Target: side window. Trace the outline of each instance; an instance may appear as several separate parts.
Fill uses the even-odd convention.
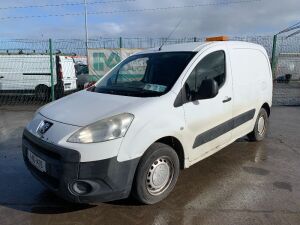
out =
[[[212,53],[211,53],[206,56],[199,62],[190,75],[186,82],[185,87],[189,89],[189,91],[197,91],[200,87],[203,80],[209,79],[213,79],[217,82],[219,87],[220,87],[224,84],[225,80],[226,73],[226,69],[225,52],[223,51],[217,51]]]

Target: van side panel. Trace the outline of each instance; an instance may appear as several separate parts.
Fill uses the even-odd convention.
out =
[[[230,52],[231,65],[233,77],[233,117],[255,110],[255,114],[251,114],[253,118],[248,122],[234,129],[232,135],[233,139],[236,139],[247,134],[253,130],[257,115],[262,105],[266,102],[271,106],[272,98],[272,78],[269,61],[267,57],[264,49],[257,48],[232,48]]]
[[[51,85],[50,62],[50,57],[47,55],[0,55],[0,76],[2,77],[0,81],[0,90],[5,91],[34,90],[37,86],[41,84],[50,87]],[[56,74],[54,74],[54,84],[56,84]]]

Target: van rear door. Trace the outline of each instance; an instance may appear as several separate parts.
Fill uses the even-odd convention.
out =
[[[233,116],[236,117],[240,115],[243,115],[248,118],[248,120],[232,132],[233,137],[238,137],[242,134],[246,134],[252,131],[253,129],[256,118],[261,106],[266,102],[266,96],[271,96],[272,90],[271,86],[272,82],[272,77],[271,73],[270,64],[266,53],[262,49],[232,47],[230,51],[230,59],[232,67],[233,80],[234,92],[233,99],[234,97],[233,106]]]
[[[59,56],[59,66],[60,66],[59,70],[60,76],[63,82],[64,90],[65,91],[71,91],[77,89],[76,78],[75,64],[73,58],[69,56]]]

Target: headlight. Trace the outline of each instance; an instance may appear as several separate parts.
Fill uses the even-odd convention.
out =
[[[103,120],[98,121],[94,123],[82,128],[72,135],[67,141],[67,142],[76,143],[93,143],[106,141],[111,140],[125,136],[126,133],[134,117],[132,114],[127,113],[123,113]]]

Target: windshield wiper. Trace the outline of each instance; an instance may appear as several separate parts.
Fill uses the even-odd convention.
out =
[[[116,89],[101,87],[94,89],[94,92],[110,94],[117,95],[121,95],[137,97],[155,97],[161,95],[162,93],[149,90],[145,90],[141,88],[129,88],[132,90],[124,89]]]

